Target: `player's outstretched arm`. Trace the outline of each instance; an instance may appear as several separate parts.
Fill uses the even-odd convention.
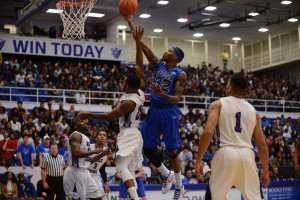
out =
[[[115,119],[117,119],[125,115],[134,111],[136,105],[133,101],[129,100],[126,100],[122,102],[120,106],[115,107],[110,113],[89,113],[85,112],[79,113],[77,117],[75,118],[75,122],[77,123],[83,120],[88,118],[91,119],[96,119],[100,120],[111,121]]]
[[[300,174],[300,169],[298,161],[300,152],[300,138],[297,139],[297,140],[294,156],[294,162],[296,174],[297,172],[299,176]]]
[[[152,50],[142,41],[142,50],[145,55],[147,59],[153,67],[156,67],[160,60],[157,56],[155,56]],[[132,32],[133,34],[135,30],[135,28],[132,21],[133,18],[132,15],[130,16],[124,16],[125,20],[127,21],[130,28]]]
[[[159,86],[159,85],[155,83],[156,84],[152,83],[150,86],[150,89],[155,95],[160,97],[166,101],[174,104],[178,104],[178,103],[181,99],[181,98],[187,78],[185,72],[181,71],[178,76],[177,81],[175,87],[174,96],[170,95],[167,94],[163,92],[163,85]]]
[[[144,31],[144,27],[138,26],[140,27],[135,27],[135,31],[133,33],[133,37],[135,38],[136,42],[136,74],[141,80],[141,84],[140,88],[145,92],[145,82],[144,71],[143,62],[142,45],[142,38]]]
[[[264,180],[263,187],[266,188],[269,186],[269,181],[270,183],[269,176],[269,154],[267,145],[265,141],[265,136],[264,136],[261,124],[261,120],[259,115],[256,111],[256,118],[257,122],[256,126],[254,130],[254,134],[253,134],[255,141],[258,146],[258,152],[264,172]]]
[[[197,159],[196,160],[196,170],[195,170],[197,178],[202,181],[203,181],[203,171],[202,160],[203,156],[209,145],[213,135],[215,129],[219,119],[219,116],[221,108],[221,100],[220,102],[219,100],[214,102],[209,106],[208,111],[208,117],[206,125],[204,130],[202,134],[199,142]]]
[[[100,149],[96,149],[92,151],[81,151],[80,149],[80,145],[82,140],[82,136],[79,134],[72,134],[72,137],[71,135],[69,143],[71,147],[72,156],[74,156],[76,158],[81,158],[91,156],[91,155],[100,153],[103,151]]]

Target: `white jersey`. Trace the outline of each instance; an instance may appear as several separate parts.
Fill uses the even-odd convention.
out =
[[[220,100],[222,105],[221,108],[217,130],[216,129],[218,140],[218,147],[231,146],[240,147],[253,148],[251,141],[257,122],[256,119],[256,111],[253,106],[244,100],[242,99],[231,96],[229,97],[221,98]]]
[[[80,158],[76,158],[72,156],[71,146],[69,144],[68,149],[69,157],[69,161],[70,165],[77,168],[88,169],[91,163],[91,158],[89,157]],[[71,134],[70,138],[73,134],[80,134],[82,136],[82,140],[80,146],[80,150],[83,151],[91,151],[90,146],[90,142],[89,138],[85,135],[79,132],[75,131]]]
[[[130,100],[134,102],[136,105],[135,110],[131,113],[121,117],[120,119],[119,117],[119,121],[120,133],[123,129],[128,128],[138,128],[140,121],[141,112],[142,110],[145,99],[144,93],[143,91],[139,89],[138,91],[139,95],[135,93],[125,94],[124,94],[120,100],[120,105],[123,101],[128,100]]]
[[[100,169],[106,161],[107,157],[107,155],[102,157],[97,161],[95,162],[90,165],[88,170],[89,170],[92,176],[94,175],[98,175],[100,174],[99,171]],[[91,144],[90,147],[92,151],[95,150],[95,144]],[[108,148],[104,146],[103,150],[107,149]]]

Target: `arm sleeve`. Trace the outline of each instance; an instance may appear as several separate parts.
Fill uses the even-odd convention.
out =
[[[100,171],[101,176],[104,183],[107,182],[107,175],[105,170],[106,164],[102,164],[104,165],[100,168],[99,172]]]

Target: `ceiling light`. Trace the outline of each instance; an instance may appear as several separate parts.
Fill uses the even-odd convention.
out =
[[[201,33],[196,33],[192,35],[195,37],[202,37],[204,35]]]
[[[225,28],[230,26],[230,24],[228,23],[222,23],[218,26],[223,27]]]
[[[260,32],[267,32],[268,30],[268,28],[261,28],[257,30]]]
[[[50,13],[60,13],[59,10],[55,9],[49,9],[45,12]]]
[[[292,3],[292,1],[286,0],[282,1],[281,0],[281,4],[288,5]]]
[[[153,31],[158,33],[163,32],[163,29],[154,29]]]
[[[104,14],[98,13],[89,13],[88,16],[90,17],[94,17],[101,18],[105,15]]]
[[[127,26],[125,25],[118,25],[118,29],[121,29],[122,30],[127,28]]]
[[[176,21],[178,22],[182,22],[183,23],[189,21],[185,18],[180,18]]]
[[[237,41],[241,40],[241,38],[239,37],[233,37],[232,40]]]
[[[260,14],[256,12],[253,12],[249,13],[249,16],[253,16],[254,17],[259,15]]]
[[[148,14],[142,14],[138,17],[143,18],[148,18],[152,15]]]
[[[158,1],[157,3],[163,5],[165,5],[169,3],[169,1],[161,0],[162,1]]]
[[[297,22],[299,20],[296,18],[291,18],[287,20],[290,22]]]
[[[216,10],[217,8],[214,6],[209,6],[205,8],[205,10],[212,11]]]

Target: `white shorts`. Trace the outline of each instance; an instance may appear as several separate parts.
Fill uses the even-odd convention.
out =
[[[126,128],[121,131],[117,140],[117,146],[116,159],[118,156],[127,157],[131,159],[130,166],[130,171],[134,171],[139,170],[140,167],[143,161],[142,149],[143,147],[143,141],[141,133],[137,128]]]
[[[87,169],[83,169],[72,167],[74,166],[69,166],[64,173],[63,182],[65,194],[71,199],[76,199],[85,200],[89,198],[99,198],[101,195],[95,182],[90,173]]]
[[[260,186],[254,152],[250,148],[232,147],[227,146],[219,149],[216,153],[212,161],[211,170],[211,176],[209,184],[212,200],[224,200],[227,194],[233,185],[240,190],[245,200],[261,200]]]
[[[94,180],[99,191],[100,191],[101,197],[103,200],[103,197],[106,197],[104,188],[103,187],[102,181],[100,177],[100,174],[91,174],[91,175]]]

